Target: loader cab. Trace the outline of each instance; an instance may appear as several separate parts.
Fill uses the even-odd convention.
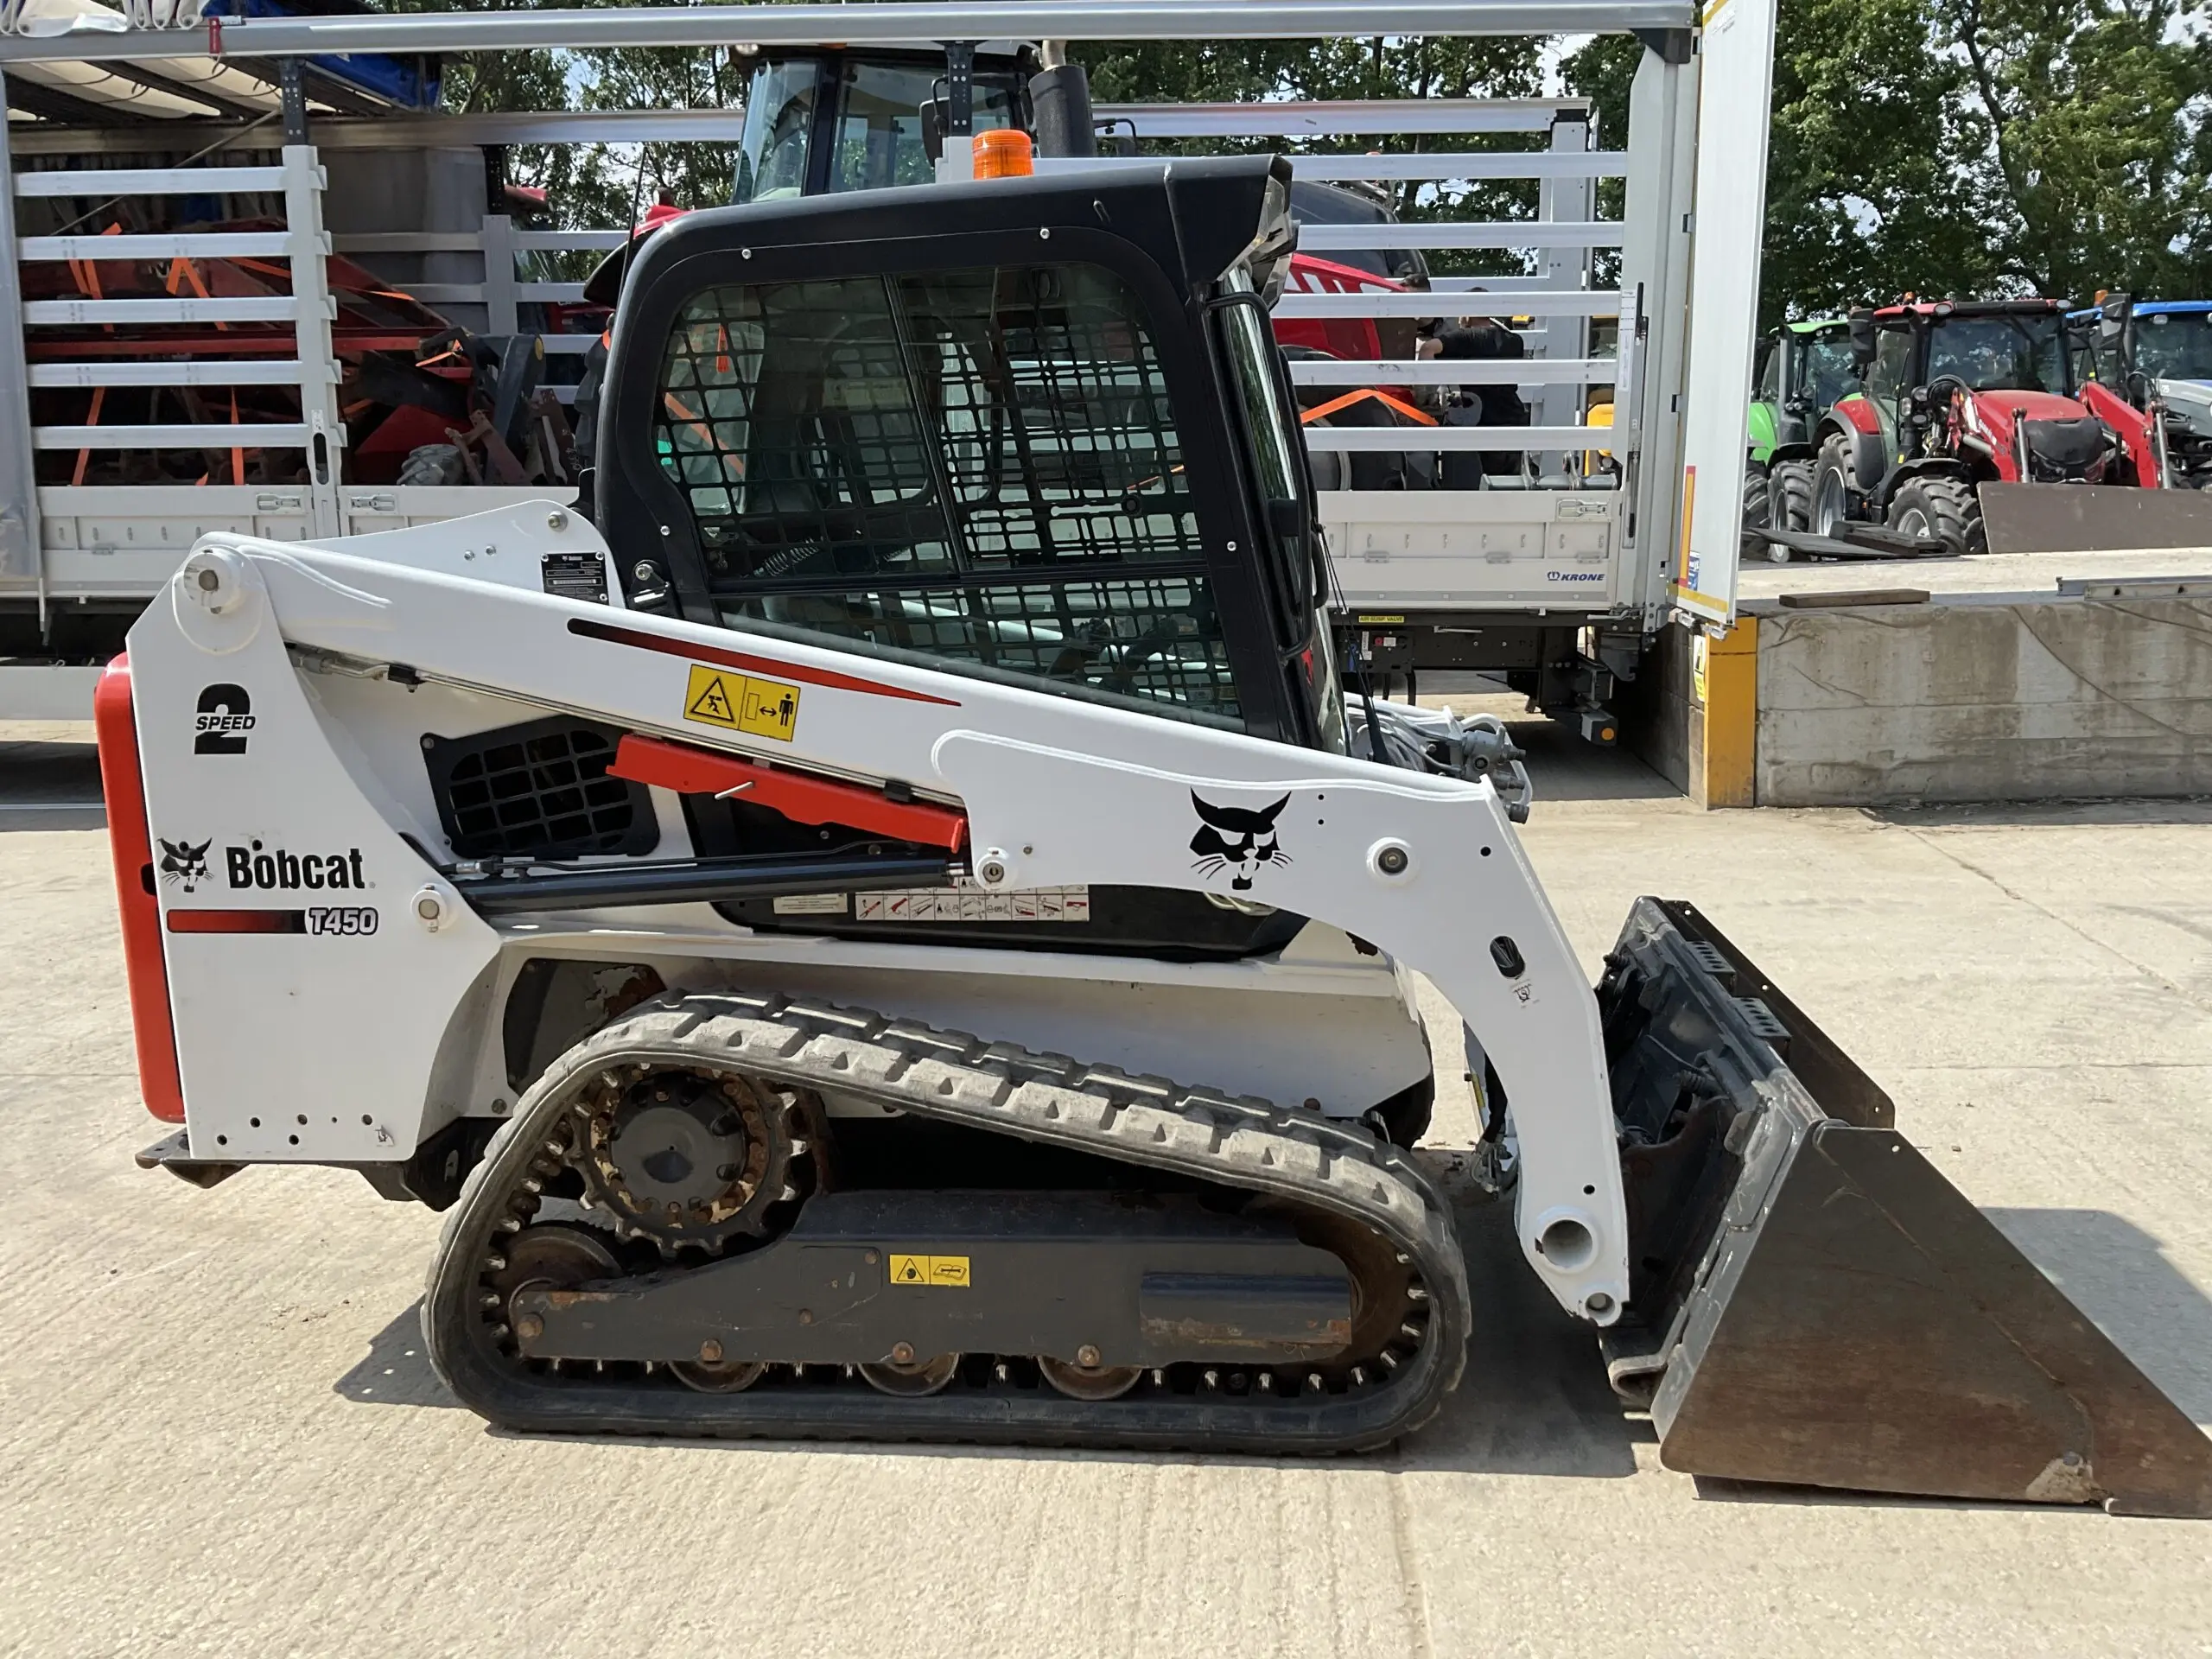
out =
[[[2202,387],[2212,386],[2212,301],[2139,302],[2133,307],[2130,369],[2153,381],[2191,382]]]
[[[1097,174],[779,200],[685,217],[645,244],[617,319],[599,439],[599,516],[639,603],[727,626],[836,639],[840,648],[899,656],[1308,746],[1336,742],[1313,504],[1286,375],[1267,333],[1265,300],[1291,242],[1284,167],[1260,156]]]
[[[1749,423],[1751,459],[1764,463],[1776,457],[1810,454],[1814,432],[1821,416],[1858,388],[1858,369],[1849,340],[1849,325],[1840,318],[1784,324],[1761,344],[1754,366],[1754,388]]]
[[[2058,301],[2038,301],[1986,302],[1914,302],[1880,308],[1858,318],[1865,397],[1878,424],[1885,450],[1893,459],[1920,454],[1937,418],[1934,405],[1955,395],[1993,394],[1993,404],[2007,406],[2006,394],[2024,394],[2038,417],[2064,415],[2047,400],[2071,400],[2077,388],[2064,310]],[[1871,327],[1871,354],[1864,346]]]
[[[1268,334],[1266,307],[1293,245],[1286,163],[1262,156],[764,201],[684,216],[639,246],[613,328],[598,434],[596,517],[623,572],[628,604],[759,637],[804,641],[1309,747],[1341,749],[1344,726],[1322,594],[1320,536],[1287,373]],[[1128,892],[1119,928],[1094,926],[1105,948],[1230,957],[1282,945],[1299,918],[1240,913],[1192,894]],[[733,802],[692,825],[702,851],[771,850],[779,829]],[[796,925],[747,912],[747,925]]]
[[[2212,389],[2212,302],[2137,302],[2120,294],[2101,305],[2072,313],[2077,374],[2123,391],[2130,402],[2141,408],[2159,381],[2191,382]]]

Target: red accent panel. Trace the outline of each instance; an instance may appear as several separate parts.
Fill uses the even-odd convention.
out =
[[[1878,414],[1871,402],[1862,396],[1842,399],[1834,407],[1834,411],[1859,432],[1876,433],[1880,429]]]
[[[2092,381],[2083,385],[2082,404],[2120,438],[2138,485],[2158,488],[2164,484],[2158,473],[2156,447],[2149,415],[2133,407],[2101,382]]]
[[[961,706],[954,700],[825,670],[809,668],[712,645],[702,645],[648,632],[578,618],[569,624],[569,631],[579,635],[737,670],[843,690],[950,707]]]
[[[136,734],[128,653],[113,659],[95,690],[94,711],[103,786],[117,889],[142,1096],[151,1115],[166,1122],[181,1123],[185,1116],[154,883],[153,855]]]
[[[743,786],[743,800],[772,808],[800,823],[850,824],[899,841],[940,846],[957,851],[967,842],[968,825],[963,812],[932,804],[893,802],[874,789],[764,766],[731,756],[633,734],[623,736],[609,775],[686,794],[720,795]]]
[[[168,931],[173,934],[280,934],[304,932],[304,914],[299,910],[264,909],[212,909],[205,910],[172,910],[168,916]]]

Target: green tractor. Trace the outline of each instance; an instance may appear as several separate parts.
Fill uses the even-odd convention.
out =
[[[1810,528],[1815,462],[1815,432],[1821,415],[1859,385],[1845,320],[1822,319],[1786,323],[1760,345],[1749,413],[1745,517],[1747,529],[1775,528],[1802,533]]]

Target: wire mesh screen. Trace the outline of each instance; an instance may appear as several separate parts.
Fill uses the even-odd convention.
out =
[[[897,650],[908,651],[1230,715],[1237,713],[1230,668],[1210,599],[1198,579],[1168,577],[1130,581],[1031,582],[723,599],[725,614],[800,627]]]
[[[560,856],[650,851],[659,838],[645,788],[608,774],[619,734],[556,716],[455,740],[427,734],[422,741],[442,826],[457,857]]]
[[[686,496],[724,612],[1184,705],[1233,718],[1237,709],[1162,369],[1133,294],[1103,268],[1066,264],[710,289],[692,299],[671,334],[656,420],[660,465]]]

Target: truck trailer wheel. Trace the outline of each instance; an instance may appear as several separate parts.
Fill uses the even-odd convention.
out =
[[[1978,499],[1968,485],[1958,479],[1937,476],[1912,479],[1900,486],[1891,505],[1890,525],[1906,533],[1939,539],[1954,556],[1987,552],[1986,532]]]

